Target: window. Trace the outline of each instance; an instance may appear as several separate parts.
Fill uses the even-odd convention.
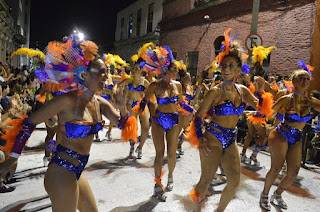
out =
[[[140,36],[141,25],[141,21],[142,9],[139,9],[137,12],[137,21],[136,32],[136,36]]]
[[[129,15],[128,28],[128,38],[130,38],[132,34],[132,29],[133,31],[132,27],[133,23],[133,14],[131,14]]]
[[[154,5],[154,4],[155,3],[151,3],[148,7],[148,16],[147,29],[147,33],[152,32],[153,22]]]
[[[187,68],[191,75],[192,76],[196,76],[197,72],[198,60],[198,56],[199,52],[197,51],[195,52],[188,52],[187,55],[186,62]]]
[[[124,18],[121,19],[120,28],[120,40],[123,40],[124,24]]]

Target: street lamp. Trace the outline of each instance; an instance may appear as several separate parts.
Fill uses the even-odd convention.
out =
[[[84,40],[84,34],[80,32],[78,32],[78,36],[81,42],[81,40]]]

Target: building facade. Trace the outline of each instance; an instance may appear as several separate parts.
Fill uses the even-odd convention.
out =
[[[12,66],[17,67],[28,64],[28,58],[25,56],[16,56],[10,60],[10,55],[19,48],[25,47],[29,48],[30,24],[30,0],[0,0],[0,62],[4,63],[5,62],[10,63]]]
[[[148,42],[152,42],[159,45],[160,31],[158,23],[162,20],[162,6],[163,0],[139,0],[117,13],[117,23],[116,27],[114,49],[115,47],[115,54],[119,55],[128,62],[131,62],[131,56],[137,53],[138,49],[144,44]]]
[[[217,52],[215,48],[215,44],[220,43],[224,32],[228,28],[232,28],[230,35],[240,34],[237,38],[245,50],[245,41],[250,33],[251,25],[253,0],[166,0],[163,4],[163,17],[160,23],[161,32],[160,45],[169,45],[179,61],[181,59],[186,62],[189,69],[193,75],[201,71],[214,60]],[[289,75],[294,70],[298,69],[297,61],[302,60],[309,65],[312,44],[316,13],[316,0],[261,0],[258,21],[257,33],[262,37],[263,46],[267,47],[272,46],[278,46],[277,50],[272,52],[269,59],[268,69],[270,74],[274,74]]]

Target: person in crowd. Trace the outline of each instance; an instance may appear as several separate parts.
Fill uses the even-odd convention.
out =
[[[243,73],[249,73],[250,69],[247,64],[243,63],[244,59],[239,44],[231,39],[228,34],[231,29],[229,28],[225,33],[222,50],[216,58],[220,68],[223,78],[223,82],[217,86],[209,90],[203,101],[199,107],[191,124],[189,139],[191,144],[199,147],[201,166],[201,176],[199,182],[189,194],[195,202],[194,211],[200,211],[208,188],[214,177],[219,164],[221,163],[227,178],[227,184],[223,190],[217,210],[218,211],[224,211],[233,197],[240,182],[240,160],[237,146],[235,140],[237,132],[236,127],[239,117],[245,109],[246,103],[255,107],[258,100],[245,86],[234,84],[240,73],[240,69]],[[214,115],[206,126],[205,132],[203,132],[204,124],[203,118],[212,106]],[[263,90],[264,79],[260,77],[257,80],[257,90]]]
[[[191,80],[190,73],[187,72],[186,67],[183,63],[183,61],[176,61],[178,67],[179,73],[179,80],[182,86],[182,90],[184,99],[189,105],[191,105],[191,101],[195,98],[191,84]],[[177,150],[177,154],[178,158],[179,156],[184,154],[184,152],[182,149],[182,145],[185,139],[185,136],[189,133],[187,129],[189,127],[192,117],[193,113],[192,112],[186,113],[183,111],[179,111],[179,134],[180,132]]]
[[[147,138],[149,129],[149,111],[146,107],[144,111],[139,112],[138,106],[141,102],[142,99],[145,95],[145,91],[148,89],[149,83],[142,75],[142,68],[140,65],[143,61],[138,59],[135,63],[133,67],[132,73],[129,78],[123,80],[116,86],[121,87],[126,87],[127,93],[127,107],[131,115],[132,116],[139,117],[141,128],[141,134],[138,139],[139,144],[136,150],[137,155],[136,159],[141,159],[142,155],[142,149],[145,142]],[[129,158],[133,158],[134,151],[135,141],[130,141],[130,145]]]
[[[264,188],[261,194],[260,201],[260,206],[270,212],[270,205],[268,199],[268,194],[272,185],[279,173],[285,161],[287,162],[287,174],[282,179],[279,185],[272,195],[270,201],[282,209],[287,209],[288,207],[281,195],[295,180],[300,168],[302,156],[302,144],[301,140],[302,134],[302,130],[308,121],[312,118],[311,109],[312,108],[317,111],[320,111],[320,100],[313,97],[309,98],[305,92],[310,84],[311,73],[312,67],[305,65],[302,61],[298,61],[302,69],[293,72],[291,78],[294,88],[293,93],[280,97],[273,106],[273,110],[277,112],[283,107],[285,112],[283,121],[273,130],[271,132],[268,138],[268,142],[271,159],[271,168],[267,174],[265,180]]]
[[[247,120],[248,132],[245,138],[241,155],[240,153],[241,158],[241,162],[246,162],[251,165],[258,166],[261,164],[257,159],[258,154],[261,149],[265,149],[266,147],[264,143],[266,136],[266,121],[272,118],[273,112],[271,111],[268,116],[262,118],[260,114],[248,115]],[[273,49],[277,48],[274,46],[267,48],[261,46],[257,46],[259,47],[254,47],[252,54],[252,59],[255,65],[256,69],[255,73],[256,73],[255,79],[257,79],[256,76],[265,77],[265,73],[262,67],[263,62],[268,56]],[[249,82],[245,82],[249,85],[249,90],[259,99],[261,100],[261,104],[265,104],[272,105],[273,103],[273,96],[270,92],[266,92],[269,88],[274,95],[276,93],[266,81],[265,85],[265,89],[264,87],[262,91],[256,91],[257,83],[255,80],[253,83]],[[256,140],[253,152],[248,160],[246,156],[246,152],[252,140],[255,136],[256,132],[258,133],[258,137]],[[266,85],[270,86],[268,87]]]
[[[154,195],[161,201],[165,201],[166,199],[165,193],[161,183],[161,179],[163,175],[162,167],[165,149],[165,137],[167,142],[167,147],[168,169],[169,169],[168,178],[166,189],[168,191],[173,191],[173,174],[176,163],[176,152],[178,143],[179,131],[179,126],[178,103],[183,108],[187,108],[187,104],[183,100],[183,96],[182,87],[180,83],[176,81],[178,70],[176,63],[174,61],[172,53],[168,46],[163,47],[157,47],[153,50],[148,50],[147,53],[146,62],[143,68],[148,72],[159,75],[160,79],[150,84],[143,99],[140,104],[140,112],[142,112],[147,104],[152,115],[152,137],[156,152],[156,155],[154,163],[154,170],[155,178]],[[157,104],[156,106],[152,101],[148,102],[155,95]]]
[[[122,135],[126,141],[132,138],[130,136],[136,137],[137,131],[134,127],[136,124],[136,119],[130,118],[125,106],[125,97],[121,89],[115,96],[115,103],[120,110],[120,114],[115,111],[111,104],[101,97],[94,94],[102,89],[107,76],[105,72],[106,68],[105,64],[97,55],[98,49],[97,45],[90,41],[81,41],[74,35],[67,37],[63,42],[52,41],[48,45],[44,69],[37,75],[40,81],[50,82],[49,88],[51,92],[73,88],[73,90],[54,98],[28,118],[18,119],[10,124],[14,126],[12,129],[18,129],[22,127],[19,133],[9,129],[0,137],[7,141],[5,147],[10,152],[10,158],[0,164],[0,178],[3,179],[10,171],[17,162],[17,160],[22,151],[27,140],[37,124],[41,123],[58,114],[59,118],[58,132],[57,139],[59,144],[56,149],[45,175],[45,188],[50,198],[53,211],[75,211],[78,209],[81,211],[97,211],[97,206],[91,189],[85,177],[82,173],[88,160],[90,148],[93,141],[94,134],[103,128],[102,114],[115,123],[121,128],[123,128]],[[59,77],[54,79],[45,74],[47,70]],[[16,139],[10,140],[14,135],[16,135]],[[64,51],[64,55],[59,54]],[[70,74],[68,77],[66,73]]]

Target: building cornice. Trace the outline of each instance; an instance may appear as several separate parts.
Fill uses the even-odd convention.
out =
[[[228,20],[233,17],[252,13],[253,0],[234,0],[232,1],[227,1],[213,6],[209,4],[201,7],[192,9],[189,13],[184,15],[161,21],[160,23],[161,32],[166,32],[180,29],[192,26],[207,24],[209,21],[204,19],[204,16],[209,15],[210,19],[209,23],[210,22],[214,23],[223,21]],[[281,11],[305,5],[317,1],[315,0],[264,0],[260,2],[260,11]]]

